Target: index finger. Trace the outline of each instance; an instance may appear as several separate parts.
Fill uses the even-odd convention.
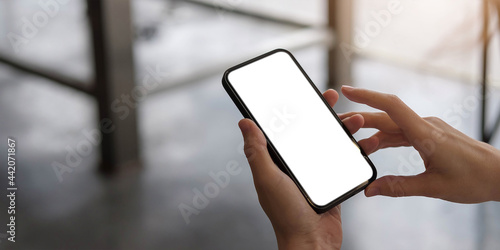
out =
[[[424,120],[395,95],[381,93],[374,91],[347,86],[343,86],[342,89],[343,94],[350,100],[359,103],[365,104],[369,106],[386,112],[390,117],[401,129],[408,137],[408,138],[413,140],[419,138],[426,137],[426,124]]]

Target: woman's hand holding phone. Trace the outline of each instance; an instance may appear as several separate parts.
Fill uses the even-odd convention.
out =
[[[319,215],[311,208],[294,182],[275,165],[268,152],[266,140],[263,134],[254,122],[244,118],[239,124],[245,143],[245,152],[251,168],[255,187],[258,194],[260,204],[271,221],[277,238],[280,249],[340,249],[342,238],[342,232],[340,210],[340,206],[335,207],[327,212]],[[363,117],[359,115],[352,115],[342,120],[351,133],[357,132],[363,125]],[[333,90],[329,90],[324,93],[324,97],[333,108],[338,99],[338,93]]]

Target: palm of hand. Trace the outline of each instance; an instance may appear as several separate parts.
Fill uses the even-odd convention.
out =
[[[285,173],[280,173],[281,176],[277,179],[274,187],[258,188],[259,200],[264,210],[272,222],[278,239],[282,238],[291,239],[289,238],[304,239],[320,239],[323,241],[329,241],[328,246],[339,249],[342,241],[342,227],[341,220],[340,205],[322,214],[317,214],[310,206],[292,180]]]

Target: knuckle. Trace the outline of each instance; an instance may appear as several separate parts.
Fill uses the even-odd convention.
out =
[[[396,185],[396,189],[395,193],[396,197],[405,197],[407,194],[403,185],[399,182]]]
[[[343,113],[338,115],[340,119],[341,117],[343,122],[344,121],[349,118],[358,113],[354,112],[346,112],[348,113]]]
[[[407,193],[403,185],[402,184],[404,181],[405,180],[401,178],[396,176],[388,176],[387,179],[389,186],[391,192],[394,197],[402,197],[406,196]]]
[[[427,121],[432,124],[442,124],[444,121],[441,119],[437,117],[431,116],[433,117],[429,117],[423,118]]]
[[[266,146],[261,144],[262,143],[245,143],[244,150],[246,156],[249,162],[251,162],[257,157],[267,150]]]
[[[352,118],[352,116],[346,116],[348,117],[343,117],[343,119],[341,119],[343,123],[348,123]]]
[[[391,105],[397,105],[401,103],[403,101],[396,95],[392,94],[388,94],[387,98]]]

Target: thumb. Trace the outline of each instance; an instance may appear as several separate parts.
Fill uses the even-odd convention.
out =
[[[244,151],[250,165],[255,183],[270,180],[271,182],[276,175],[278,169],[274,163],[267,149],[267,143],[266,139],[264,135],[257,125],[251,120],[246,119],[242,119],[238,124],[244,138]]]
[[[432,191],[432,181],[429,181],[428,174],[423,173],[415,176],[385,176],[378,179],[373,182],[366,188],[365,193],[366,197],[370,197],[379,195],[393,197],[418,196],[432,196],[431,189]]]

